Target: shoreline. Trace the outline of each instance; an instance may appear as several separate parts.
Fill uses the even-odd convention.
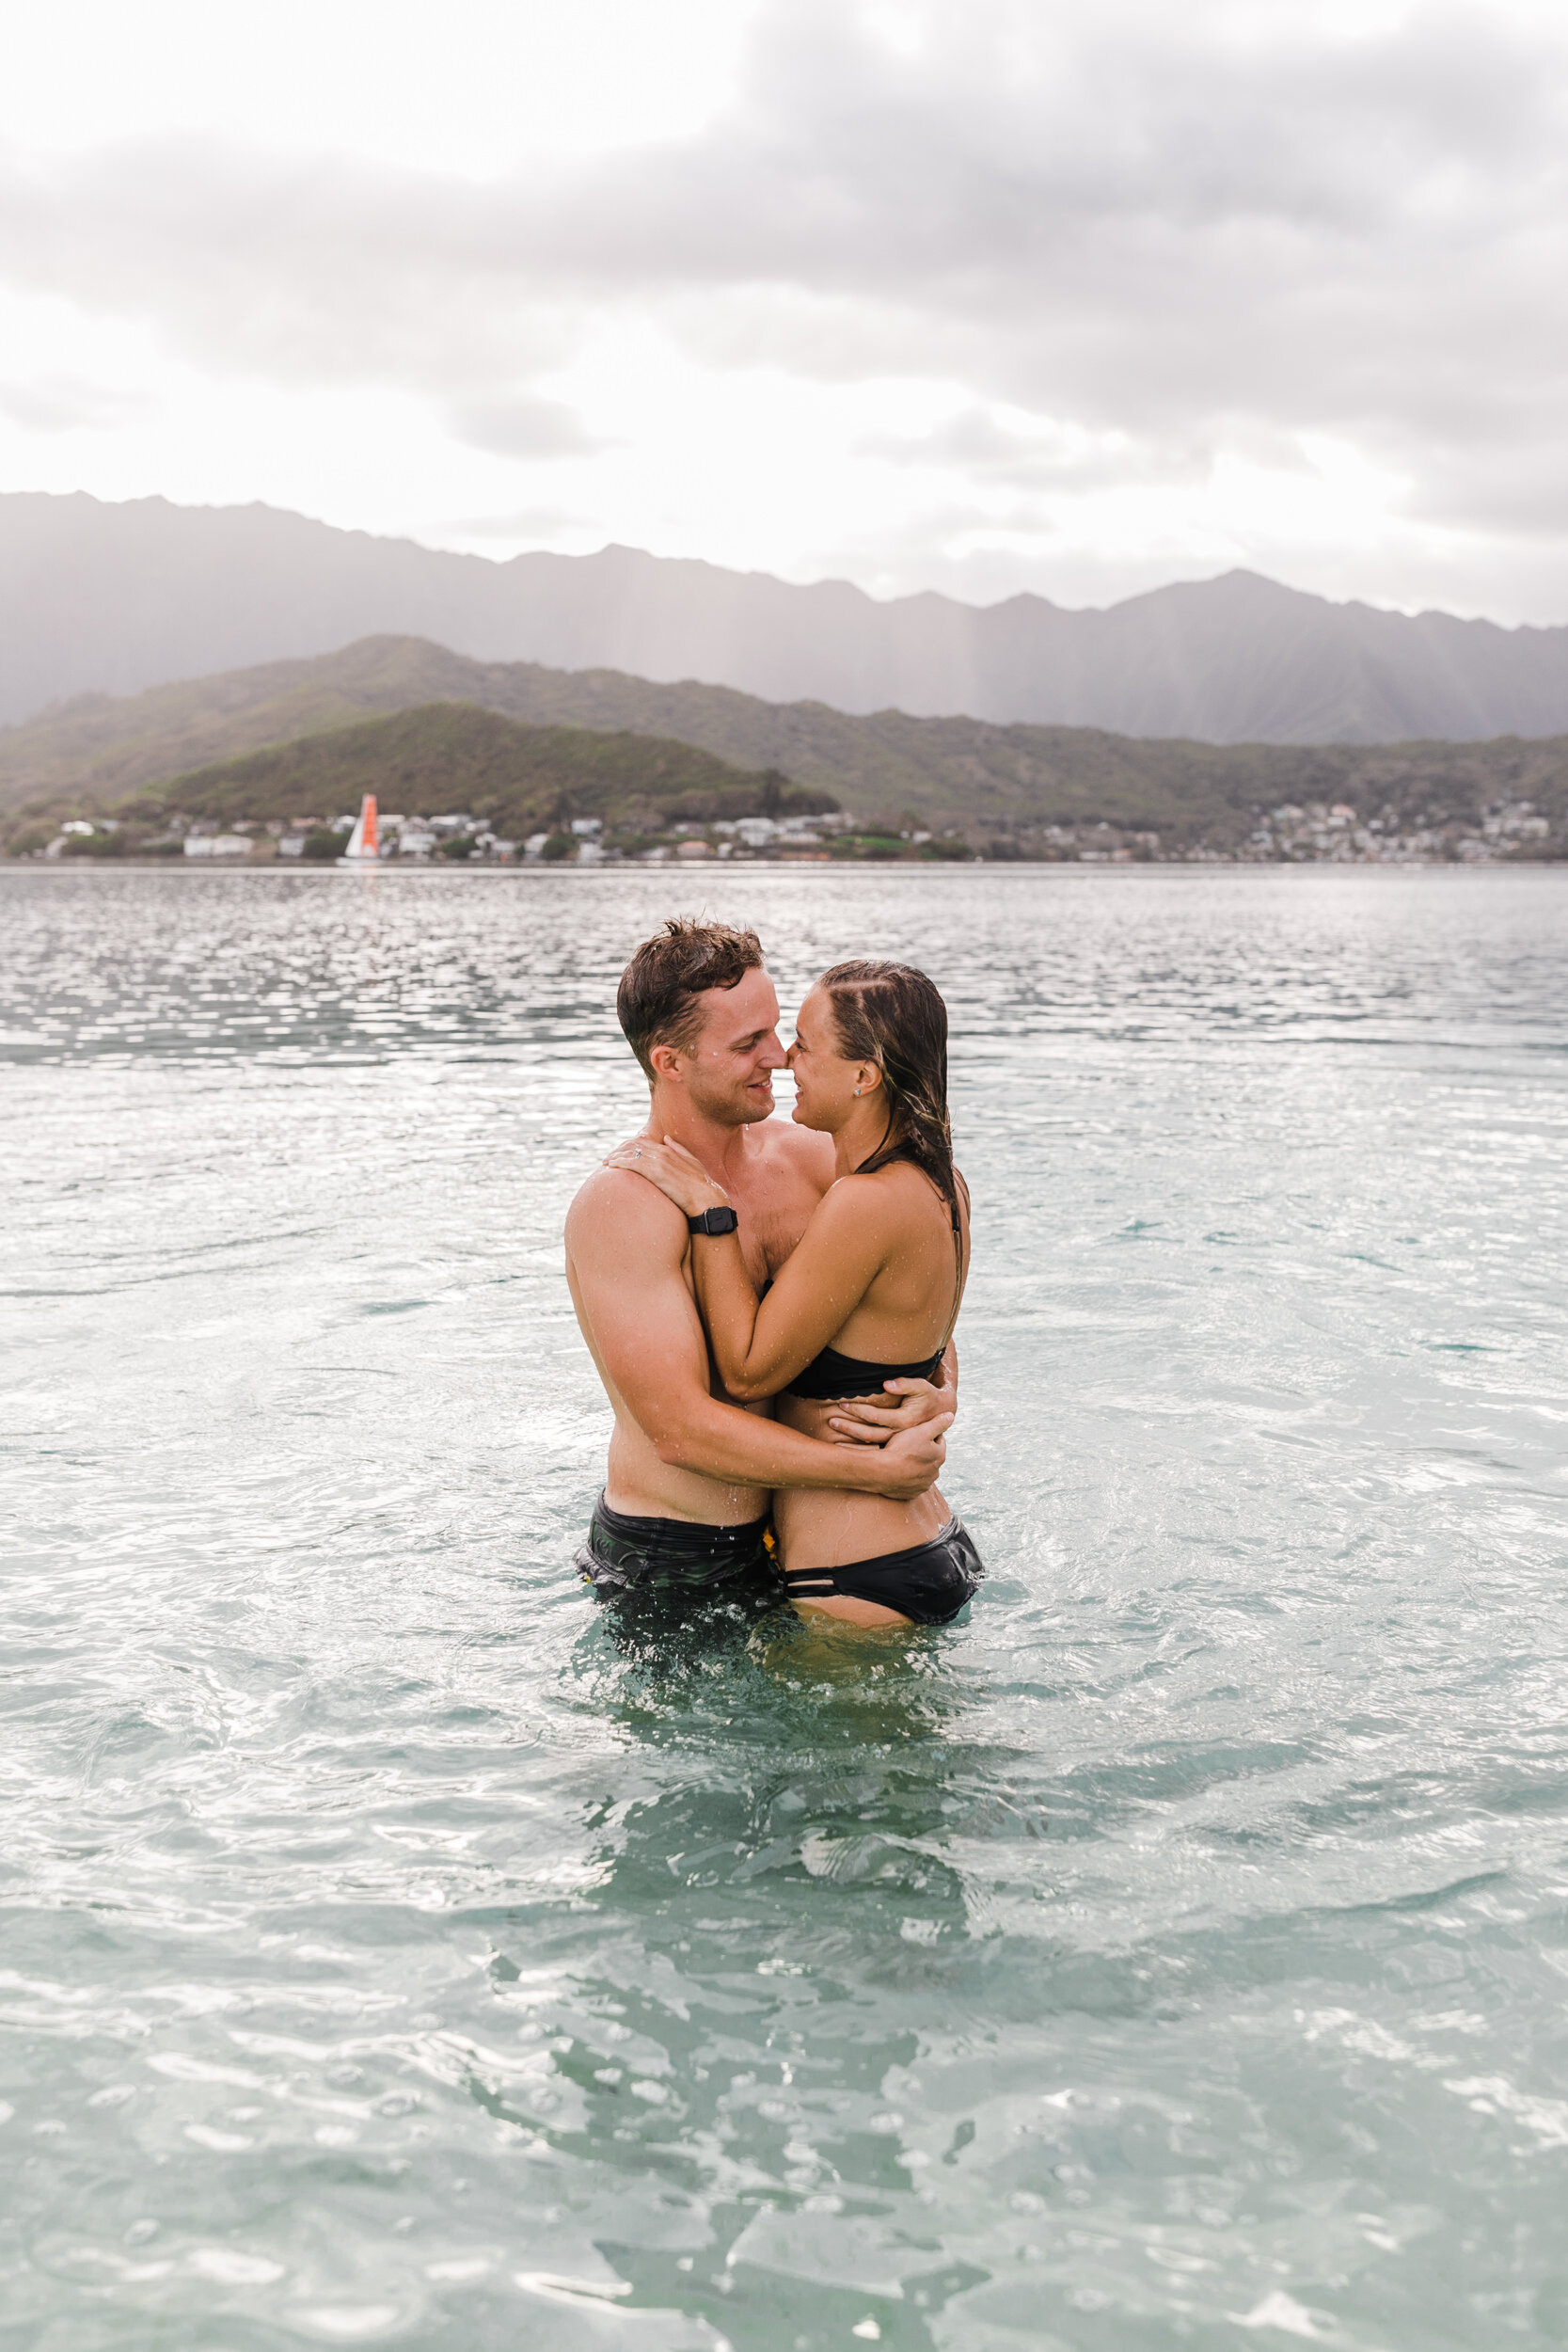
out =
[[[943,860],[863,857],[821,860],[747,858],[664,863],[625,862],[483,863],[477,860],[436,862],[388,860],[352,872],[332,861],[288,862],[267,859],[214,862],[135,856],[58,859],[0,857],[0,872],[178,872],[196,879],[325,876],[356,884],[387,877],[450,879],[549,877],[604,878],[631,875],[797,874],[805,871],[852,872],[867,869],[926,876],[965,874],[1151,875],[1185,872],[1452,874],[1568,870],[1568,856],[1374,859],[1360,858],[1285,859],[1238,858],[1212,854],[1132,860],[1029,858]]]

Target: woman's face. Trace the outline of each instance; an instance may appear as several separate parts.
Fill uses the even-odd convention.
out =
[[[792,1116],[797,1123],[832,1134],[845,1124],[857,1106],[856,1085],[866,1071],[863,1062],[845,1058],[833,1019],[832,1001],[825,990],[816,987],[808,993],[798,1013],[795,1040],[786,1057],[795,1079],[796,1098]]]

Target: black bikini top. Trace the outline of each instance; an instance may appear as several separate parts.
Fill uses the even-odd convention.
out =
[[[784,1393],[808,1401],[826,1401],[853,1396],[867,1396],[879,1393],[887,1380],[901,1378],[932,1379],[946,1351],[944,1346],[924,1362],[887,1365],[852,1358],[827,1346],[789,1382]]]
[[[953,1315],[941,1345],[929,1359],[914,1363],[881,1364],[847,1356],[829,1345],[790,1380],[784,1393],[807,1401],[822,1401],[878,1394],[886,1381],[900,1378],[932,1379],[942,1364],[957,1316],[962,1281],[962,1233],[956,1201],[948,1202],[958,1266],[958,1276]],[[897,1146],[863,1164],[860,1172],[870,1173],[910,1154]]]

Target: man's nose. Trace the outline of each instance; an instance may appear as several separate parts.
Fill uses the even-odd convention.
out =
[[[759,1052],[758,1058],[759,1066],[771,1070],[788,1066],[788,1057],[782,1045],[776,1030],[766,1041]]]

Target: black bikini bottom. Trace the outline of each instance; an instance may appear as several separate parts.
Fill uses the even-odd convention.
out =
[[[977,1550],[960,1521],[954,1517],[936,1538],[923,1545],[853,1564],[784,1571],[790,1600],[808,1603],[834,1597],[857,1598],[885,1607],[923,1626],[942,1626],[951,1622],[974,1594],[985,1570]]]
[[[593,1512],[587,1542],[577,1553],[575,1564],[581,1578],[602,1597],[612,1598],[633,1590],[689,1590],[709,1593],[766,1584],[777,1595],[778,1580],[768,1517],[736,1526],[712,1526],[672,1518],[626,1515],[610,1508],[601,1495]]]

